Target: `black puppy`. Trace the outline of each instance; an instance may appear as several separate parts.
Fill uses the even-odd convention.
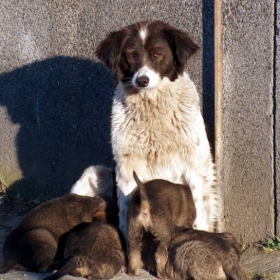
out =
[[[234,280],[243,280],[245,279],[241,272],[240,260],[241,252],[241,247],[231,233],[213,233],[189,229],[177,229],[175,234],[173,234],[169,250],[169,255],[166,267],[166,274],[169,279],[179,280],[184,279],[207,280],[229,279]]]
[[[146,183],[142,184],[134,171],[133,175],[138,187],[132,195],[130,202],[128,213],[128,243],[129,247],[128,258],[128,273],[131,275],[139,275],[142,266],[141,255],[141,241],[144,231],[149,232],[154,236],[158,245],[155,254],[156,270],[158,278],[164,278],[165,265],[167,258],[167,252],[171,237],[177,227],[187,227],[191,228],[196,217],[196,211],[195,206],[190,188],[186,185],[174,184],[164,180],[153,180]]]
[[[24,219],[17,228],[12,231],[6,238],[3,249],[3,257],[4,261],[0,269],[0,273],[5,273],[14,268],[20,270],[26,270],[38,272],[46,272],[52,264],[57,252],[59,242],[62,236],[81,223],[90,223],[99,211],[105,211],[107,206],[107,199],[98,196],[94,197],[85,197],[74,194],[68,194],[61,197],[55,198],[44,203],[32,210]]]
[[[66,243],[65,254],[66,259],[65,264],[62,268],[52,275],[45,278],[44,280],[54,280],[68,274],[79,277],[85,277],[90,280],[95,279],[110,279],[118,272],[119,272],[125,263],[125,257],[120,236],[118,230],[113,226],[99,219],[95,219],[94,221],[88,224],[83,224],[76,227],[67,239]]]

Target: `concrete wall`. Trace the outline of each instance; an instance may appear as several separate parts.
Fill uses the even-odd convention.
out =
[[[175,1],[125,1],[121,0],[107,1],[74,0],[58,1],[20,1],[2,0],[0,14],[0,188],[9,187],[9,193],[30,199],[38,196],[51,197],[67,192],[86,167],[93,164],[104,164],[113,166],[110,144],[110,116],[113,87],[112,76],[94,57],[95,46],[111,31],[136,21],[151,19],[160,19],[188,31],[201,46],[201,51],[189,61],[188,69],[203,98],[202,105],[211,143],[214,138],[214,9],[212,1],[201,0]],[[232,231],[244,242],[250,242],[268,237],[276,233],[280,234],[276,212],[280,203],[279,178],[280,163],[279,156],[280,131],[279,126],[279,97],[276,93],[279,87],[278,68],[279,48],[275,49],[275,26],[274,17],[275,1],[244,1],[231,0],[223,2],[224,28],[223,38],[224,44],[224,68],[223,129],[223,166],[221,170],[226,229]]]
[[[277,0],[275,8],[275,17],[276,15],[275,24],[275,38],[274,45],[275,43],[274,58],[274,127],[275,131],[274,146],[274,155],[275,165],[274,174],[276,187],[275,188],[275,192],[276,202],[275,206],[276,220],[276,232],[277,236],[280,236],[280,212],[279,214],[280,208],[280,98],[279,94],[280,86],[280,42],[279,38],[280,24],[280,2]]]
[[[0,137],[0,177],[2,188],[9,186],[9,192],[27,197],[40,195],[49,197],[67,192],[85,168],[92,164],[100,164],[113,165],[110,144],[110,117],[113,88],[112,75],[94,58],[94,51],[97,44],[110,32],[133,22],[148,19],[159,19],[170,23],[189,32],[198,43],[202,45],[202,15],[203,9],[201,1],[128,1],[85,1],[46,1],[42,0],[30,1],[18,1],[2,0],[0,14]],[[208,99],[213,101],[213,74],[202,77],[202,65],[212,68],[211,53],[213,40],[206,41],[205,48],[210,52],[202,59],[202,50],[190,61],[189,71],[201,93],[203,84],[208,84],[212,86]],[[208,113],[212,120],[208,122],[213,126],[213,108]],[[210,27],[204,29],[211,33]]]
[[[274,174],[274,155],[275,151],[274,142],[274,130],[280,123],[274,123],[274,29],[274,4],[271,0],[257,1],[242,1],[233,0],[224,2],[223,10],[224,22],[223,39],[224,43],[223,72],[224,89],[223,96],[223,183],[225,214],[225,227],[230,230],[246,242],[275,235],[275,179],[280,175]]]

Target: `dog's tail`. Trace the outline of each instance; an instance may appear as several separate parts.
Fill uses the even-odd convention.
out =
[[[93,197],[97,195],[105,195],[113,197],[114,193],[115,186],[114,181],[113,170],[108,167],[100,165],[94,165],[96,166],[91,166],[86,169],[80,178],[72,187],[69,193],[74,193],[80,195]]]
[[[87,277],[89,274],[89,269],[87,261],[83,256],[76,256],[69,259],[68,260],[63,267],[61,267],[58,271],[51,275],[44,278],[42,279],[45,280],[55,280],[60,278],[66,275],[70,275],[78,277]]]
[[[135,171],[133,171],[133,175],[135,182],[136,182],[139,189],[140,199],[141,197],[141,202],[144,201],[148,201],[148,198],[145,186],[140,180],[137,175]]]
[[[15,263],[11,261],[9,262],[5,262],[4,260],[4,262],[0,268],[0,274],[6,273],[10,271],[10,270],[14,268],[15,264]]]

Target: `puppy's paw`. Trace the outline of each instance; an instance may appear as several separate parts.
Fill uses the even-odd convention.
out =
[[[135,268],[133,269],[129,267],[127,273],[128,275],[133,276],[139,276],[140,274],[140,268]]]
[[[128,269],[126,264],[124,264],[121,268],[119,272],[122,273],[127,273]]]
[[[158,272],[157,270],[157,278],[161,279],[162,280],[172,279],[170,277],[169,278],[165,272]]]
[[[129,261],[128,269],[127,270],[127,274],[131,276],[138,276],[140,275],[141,263],[142,262],[137,261],[132,259],[132,260]]]

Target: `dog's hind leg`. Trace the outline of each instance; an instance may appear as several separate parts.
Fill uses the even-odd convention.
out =
[[[143,233],[143,229],[141,225],[134,219],[130,219],[129,223],[128,234],[129,247],[128,254],[128,274],[132,276],[137,276],[140,274],[140,270],[143,266],[141,258],[141,241]]]
[[[155,254],[156,266],[157,277],[160,279],[166,279],[166,273],[165,269],[168,258],[167,246],[162,242],[160,242],[158,246],[157,250]]]
[[[228,266],[223,267],[224,270],[227,278],[227,280],[244,280],[246,279],[243,275],[241,271],[240,265],[237,263],[232,264],[234,265]]]
[[[28,232],[23,235],[18,243],[18,263],[24,267],[26,267],[26,270],[34,271],[39,272],[46,272],[52,263],[54,258],[56,254],[57,247],[57,243],[55,239],[52,234],[48,231],[43,229],[35,229]]]
[[[10,270],[14,268],[15,264],[14,261],[10,260],[6,260],[8,261],[4,261],[4,262],[0,268],[0,274],[6,273],[10,271]]]

